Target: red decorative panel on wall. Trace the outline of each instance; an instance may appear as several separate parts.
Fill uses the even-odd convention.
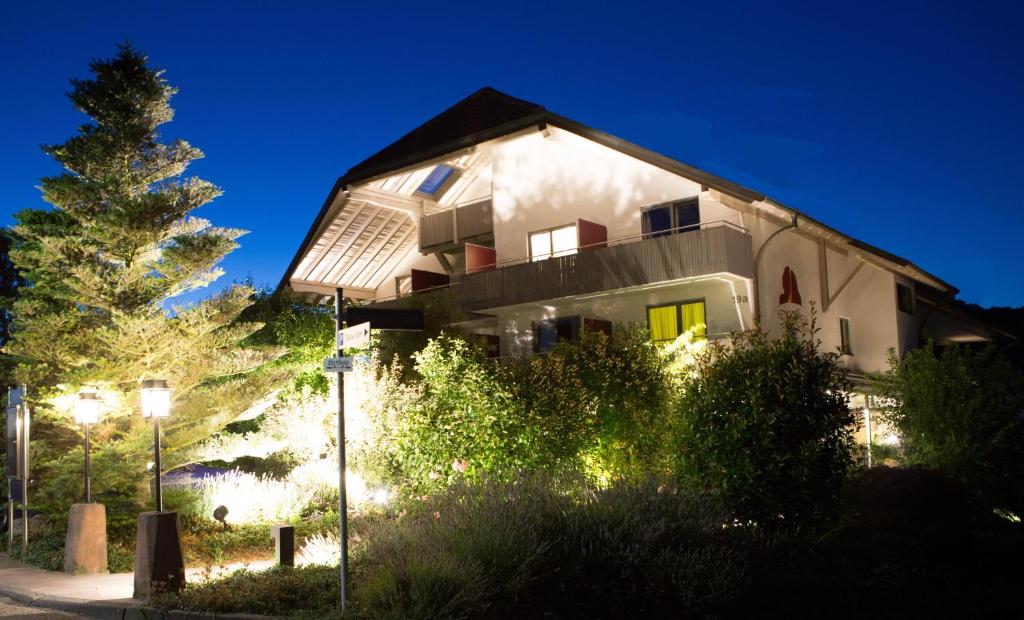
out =
[[[793,305],[801,305],[802,302],[798,287],[795,271],[788,266],[785,266],[782,279],[783,291],[779,299],[780,305],[792,304]]]
[[[415,269],[411,269],[411,281],[412,291],[415,292],[437,287],[450,285],[449,277],[445,274]]]
[[[601,247],[605,247],[607,240],[607,229],[605,226],[581,219],[577,221],[578,241],[578,246],[582,249],[589,249]]]
[[[496,249],[467,243],[465,244],[466,260],[466,273],[468,274],[491,270],[495,268],[496,258]]]

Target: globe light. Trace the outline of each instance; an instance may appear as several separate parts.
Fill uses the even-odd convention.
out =
[[[141,409],[143,418],[164,418],[169,417],[170,413],[171,395],[172,390],[167,385],[166,380],[145,380],[141,392]]]
[[[74,417],[77,424],[94,424],[98,421],[101,402],[94,391],[83,389],[79,394],[78,400],[74,403]]]

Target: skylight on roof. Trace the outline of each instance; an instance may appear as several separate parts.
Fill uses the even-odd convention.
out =
[[[416,190],[418,192],[434,196],[454,171],[454,168],[445,164],[440,164],[434,167],[434,168]]]

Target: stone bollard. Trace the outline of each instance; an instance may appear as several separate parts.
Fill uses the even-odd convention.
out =
[[[177,512],[166,511],[162,512],[146,512],[139,515],[135,562],[134,585],[134,598],[148,600],[155,593],[163,591],[174,592],[179,591],[185,584],[184,559],[181,545],[180,526]]]
[[[105,506],[97,503],[76,503],[71,506],[65,549],[64,572],[75,575],[102,574],[108,572],[108,557]]]
[[[275,542],[275,554],[276,560],[279,565],[290,566],[294,566],[295,546],[295,530],[293,526],[285,525],[277,525],[271,527],[271,535]]]

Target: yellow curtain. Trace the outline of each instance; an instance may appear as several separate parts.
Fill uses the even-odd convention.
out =
[[[673,340],[678,336],[677,311],[677,306],[664,306],[666,307],[648,308],[648,322],[650,327],[652,340],[656,342]]]
[[[705,306],[703,302],[694,302],[682,305],[683,332],[692,330],[693,336],[706,336]]]

